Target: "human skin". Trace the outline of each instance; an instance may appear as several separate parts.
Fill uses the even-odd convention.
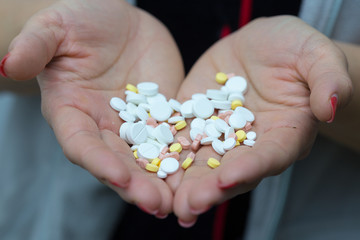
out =
[[[122,2],[110,0],[103,6],[96,6],[95,1],[79,1],[71,1],[71,6],[65,1],[35,15],[28,23],[22,32],[11,44],[9,57],[4,68],[10,78],[21,80],[32,78],[38,74],[42,95],[42,107],[44,115],[52,127],[65,153],[70,160],[86,169],[101,181],[113,189],[128,202],[137,204],[141,208],[160,217],[174,210],[181,225],[187,227],[194,224],[198,216],[213,205],[254,188],[264,177],[279,174],[295,161],[306,155],[310,150],[317,132],[318,123],[332,120],[336,106],[339,110],[350,100],[352,85],[348,75],[345,55],[330,40],[297,18],[288,16],[260,19],[252,22],[242,29],[220,41],[206,52],[195,65],[180,88],[183,77],[183,68],[177,48],[165,28],[148,15]],[[254,148],[239,147],[224,155],[219,168],[212,170],[206,164],[207,157],[217,155],[208,147],[200,148],[194,163],[185,173],[181,170],[164,181],[157,178],[155,174],[148,174],[136,165],[129,147],[118,136],[118,130],[121,123],[118,117],[107,105],[111,96],[123,96],[125,84],[151,80],[160,83],[161,90],[168,98],[176,96],[182,102],[196,92],[204,92],[209,88],[220,88],[214,80],[217,71],[230,72],[245,76],[249,82],[249,90],[246,95],[246,104],[256,115],[254,128],[259,137]],[[338,102],[333,107],[330,99],[338,95]],[[187,130],[182,130],[179,135],[188,135]]]

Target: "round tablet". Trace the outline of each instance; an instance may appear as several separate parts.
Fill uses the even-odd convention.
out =
[[[215,122],[215,126],[218,131],[222,133],[226,133],[224,132],[229,128],[231,127],[224,121],[225,120],[218,118],[220,119],[216,119]]]
[[[247,88],[247,83],[246,79],[240,76],[234,76],[227,80],[227,81],[225,84],[225,85],[229,90],[231,92],[239,92],[244,94],[246,92]]]
[[[206,125],[204,132],[206,133],[206,135],[211,137],[218,138],[221,136],[221,132],[220,132],[216,129],[215,124],[210,124]]]
[[[245,127],[246,123],[246,118],[241,115],[237,113],[232,114],[229,118],[229,122],[230,126],[234,128],[235,129],[240,129],[244,127]]]
[[[204,137],[206,138],[202,138],[200,142],[202,146],[203,145],[208,145],[212,144],[212,142],[216,139],[218,138],[210,137]]]
[[[140,120],[145,121],[149,118],[149,116],[145,109],[141,107],[138,106],[135,111],[136,114]]]
[[[209,99],[218,100],[227,100],[228,94],[227,92],[215,89],[208,89],[206,93],[206,95]]]
[[[215,151],[220,155],[224,155],[225,153],[224,147],[223,146],[223,142],[217,139],[216,139],[212,142],[212,146]]]
[[[137,88],[139,93],[144,95],[147,96],[153,96],[157,94],[158,93],[159,85],[153,82],[142,82],[138,84],[137,83]]]
[[[163,102],[167,102],[167,100],[166,98],[163,94],[159,93],[155,94],[157,95],[151,96],[147,96],[146,98],[148,103],[151,104],[162,101]]]
[[[129,122],[123,122],[125,123],[121,124],[119,131],[120,138],[121,138],[127,142],[128,144],[129,142],[126,136],[126,133],[128,129],[133,123]]]
[[[163,171],[159,170],[158,172],[157,170],[157,175],[158,177],[163,179],[167,177],[167,173]]]
[[[246,121],[251,122],[253,122],[255,119],[255,117],[253,113],[248,109],[244,107],[237,107],[234,112],[240,114],[244,117]]]
[[[151,104],[150,105],[150,115],[155,119],[158,121],[164,121],[168,119],[171,115],[173,111],[169,104],[166,102],[162,101],[158,101]]]
[[[253,145],[254,147],[255,141],[253,140],[249,140],[247,139],[243,141],[244,145],[252,147]]]
[[[119,115],[121,119],[125,121],[126,122],[134,122],[136,120],[135,116],[130,113],[127,111],[120,111]]]
[[[217,109],[227,110],[231,110],[231,102],[227,100],[211,100],[212,103],[214,108]]]
[[[206,123],[206,121],[204,119],[200,118],[196,118],[192,120],[190,125],[192,129],[193,128],[197,128],[203,130],[204,130]]]
[[[160,164],[160,170],[168,174],[171,174],[176,172],[179,168],[179,161],[174,158],[166,158],[162,160]]]
[[[127,131],[126,135],[129,141],[133,144],[140,144],[146,142],[148,135],[146,127],[146,125],[140,122],[139,122],[132,124],[127,130]]]
[[[186,119],[182,116],[173,116],[175,117],[171,117],[168,119],[168,123],[172,124],[176,124],[176,123],[184,120]]]
[[[190,133],[190,137],[193,142],[198,134],[203,135],[203,130],[198,128],[191,128]]]
[[[122,99],[117,97],[112,97],[110,101],[110,105],[113,109],[117,111],[121,111],[126,109],[126,104]]]
[[[194,100],[193,105],[193,115],[199,118],[201,118],[205,119],[210,117],[214,112],[214,108],[210,100],[203,98],[205,99],[202,99]]]
[[[192,100],[205,99],[207,99],[207,96],[205,94],[201,93],[196,93],[192,95]]]
[[[172,133],[170,129],[171,128],[169,128],[162,124],[159,124],[155,129],[154,134],[157,140],[161,143],[169,144],[173,142],[174,140],[174,138]]]
[[[168,102],[172,109],[177,112],[180,112],[181,104],[181,103],[174,99],[170,99]]]
[[[150,160],[155,158],[159,156],[160,152],[158,147],[152,144],[148,143],[141,143],[138,148],[137,151],[138,156],[145,159]]]
[[[141,94],[132,93],[134,94],[128,94],[126,97],[126,102],[135,104],[137,105],[141,103],[147,103],[147,100],[145,96]]]
[[[184,116],[186,118],[190,118],[194,117],[193,112],[193,104],[194,100],[187,100],[189,101],[185,101],[181,106],[180,113],[181,111],[182,116]]]
[[[251,131],[250,131],[246,133],[246,138],[249,140],[255,140],[257,136],[256,133],[257,132]]]
[[[236,143],[236,140],[233,138],[228,138],[223,142],[223,146],[224,150],[230,150],[235,147]]]

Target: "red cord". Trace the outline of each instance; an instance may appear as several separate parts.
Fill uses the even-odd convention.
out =
[[[252,6],[252,0],[241,0],[240,8],[239,21],[238,26],[239,24],[239,28],[245,25],[251,20]]]

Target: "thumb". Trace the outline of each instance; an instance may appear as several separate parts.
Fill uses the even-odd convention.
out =
[[[326,49],[319,49],[319,51],[326,51],[326,54],[322,54],[315,62],[310,68],[309,74],[307,76],[307,80],[311,91],[310,98],[310,106],[312,111],[318,120],[329,123],[333,121],[335,116],[336,110],[339,107],[345,106],[350,100],[352,93],[352,83],[348,73],[348,69],[346,57],[340,49],[331,43],[330,50],[328,45]]]
[[[37,76],[53,58],[57,50],[58,46],[61,42],[65,34],[61,29],[61,17],[51,10],[43,10],[32,17],[25,25],[19,35],[14,38],[10,45],[8,54],[2,59],[0,67],[3,76],[16,80],[28,80]]]

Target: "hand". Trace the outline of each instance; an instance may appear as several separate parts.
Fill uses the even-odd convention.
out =
[[[10,53],[3,70],[11,79],[24,80],[38,76],[42,97],[42,112],[51,126],[66,156],[74,163],[86,169],[98,179],[113,189],[126,201],[134,203],[147,212],[161,216],[165,215],[172,210],[173,193],[165,182],[152,174],[148,174],[136,164],[130,148],[118,135],[121,122],[116,112],[109,107],[109,100],[115,96],[124,97],[124,88],[127,83],[135,84],[144,81],[154,81],[160,85],[160,91],[169,98],[174,97],[184,76],[182,62],[175,43],[165,28],[152,17],[144,12],[129,5],[125,1],[107,0],[100,3],[94,0],[62,1],[51,7],[40,12],[30,19],[20,34],[15,38],[10,47]]]
[[[253,127],[258,136],[256,143],[253,147],[240,146],[226,153],[222,158],[210,147],[202,147],[198,152],[193,165],[184,172],[178,174],[183,176],[181,182],[172,181],[172,185],[177,187],[174,199],[174,211],[182,225],[186,226],[192,225],[196,220],[198,215],[206,211],[209,207],[222,202],[234,196],[251,190],[265,177],[278,174],[285,170],[288,166],[308,153],[316,136],[318,121],[332,121],[336,107],[345,105],[350,98],[352,87],[347,71],[346,59],[340,50],[327,38],[295,17],[283,16],[255,20],[240,30],[215,44],[198,60],[180,88],[178,99],[182,101],[191,98],[192,93],[199,92],[205,93],[206,89],[220,89],[214,78],[215,74],[220,71],[243,76],[248,80],[249,88],[245,96],[245,106],[255,114],[255,121]],[[221,166],[215,169],[208,168],[206,161],[210,157],[221,159]],[[334,102],[336,97],[338,101]]]

